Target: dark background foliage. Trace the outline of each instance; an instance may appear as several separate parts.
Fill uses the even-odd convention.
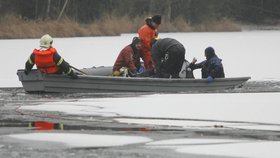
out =
[[[262,24],[274,25],[279,23],[280,13],[280,0],[0,0],[0,15],[11,14],[17,15],[24,19],[31,20],[59,20],[63,17],[67,17],[79,23],[90,23],[96,20],[98,20],[105,15],[110,16],[128,16],[131,18],[137,17],[145,15],[160,14],[166,19],[171,21],[177,17],[181,17],[190,24],[198,24],[202,22],[226,18],[243,23]]]

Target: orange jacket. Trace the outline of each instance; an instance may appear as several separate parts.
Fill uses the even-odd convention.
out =
[[[37,67],[40,71],[40,72],[47,73],[55,73],[60,70],[59,69],[59,68],[54,60],[53,54],[54,55],[56,53],[56,49],[54,48],[50,48],[46,50],[42,50],[34,49],[33,54],[34,52],[35,56],[34,61]]]
[[[139,38],[143,40],[142,47],[144,51],[149,51],[151,49],[150,42],[157,37],[157,29],[152,29],[149,25],[145,24],[147,25],[142,26],[138,31]]]

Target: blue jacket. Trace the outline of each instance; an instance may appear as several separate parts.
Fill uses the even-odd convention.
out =
[[[213,55],[212,57],[204,61],[197,64],[190,63],[189,68],[193,69],[192,70],[201,68],[202,70],[202,78],[208,78],[206,77],[210,76],[214,78],[223,78],[225,77],[223,65],[221,61],[222,61],[221,59],[216,56],[218,55]]]

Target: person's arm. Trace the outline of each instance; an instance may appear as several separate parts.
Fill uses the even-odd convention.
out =
[[[140,57],[133,57],[133,62],[135,66],[137,69],[137,73],[142,73],[144,71],[144,67],[142,66],[140,61]]]
[[[24,71],[26,75],[30,72],[34,65],[34,59],[35,57],[33,53],[32,53],[28,59],[25,64],[25,70]]]
[[[133,77],[134,74],[135,76],[137,72],[137,69],[133,61],[133,52],[130,52],[134,50],[131,49],[131,51],[128,51],[124,52],[123,56],[125,64],[125,66],[126,64],[129,70]]]
[[[55,53],[53,57],[54,57],[54,60],[57,66],[66,74],[70,76],[75,79],[78,78],[78,77],[71,68],[68,62],[67,62],[57,53]]]
[[[190,63],[189,66],[190,69],[193,70],[202,68],[206,62],[206,60],[201,62],[197,64],[196,63],[197,60],[195,59],[193,59],[193,62]],[[194,61],[195,60],[195,63]]]

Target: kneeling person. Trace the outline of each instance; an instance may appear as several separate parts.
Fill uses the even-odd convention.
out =
[[[112,75],[115,76],[123,76],[123,71],[120,69],[125,68],[129,69],[128,70],[128,74],[130,77],[134,77],[138,74],[136,73],[140,73],[144,71],[144,67],[142,65],[141,67],[140,58],[140,51],[142,43],[142,39],[141,41],[138,37],[134,37],[131,44],[127,45],[126,47],[122,49],[117,58],[115,62],[113,67],[113,71]]]

